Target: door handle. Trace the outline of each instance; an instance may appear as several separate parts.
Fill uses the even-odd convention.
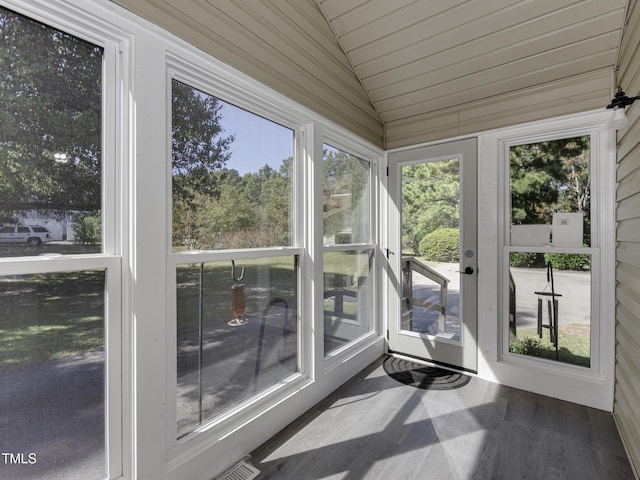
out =
[[[457,271],[458,273],[462,273],[467,275],[471,275],[474,273],[474,269],[472,267],[468,266],[469,267],[466,267],[464,271]]]

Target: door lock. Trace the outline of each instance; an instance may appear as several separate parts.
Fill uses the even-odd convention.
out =
[[[463,273],[467,275],[471,275],[474,273],[474,269],[472,267],[468,266],[469,267],[466,267],[464,271],[456,271],[459,273]]]

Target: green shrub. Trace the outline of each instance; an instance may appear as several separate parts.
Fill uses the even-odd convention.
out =
[[[78,214],[74,216],[74,223],[72,226],[74,233],[74,238],[76,243],[85,244],[93,244],[101,242],[101,218],[99,214]]]
[[[539,338],[529,337],[525,337],[523,338],[515,338],[510,341],[509,350],[510,352],[525,355],[536,356],[538,357],[545,356],[543,353],[546,349]]]
[[[510,267],[523,267],[527,268],[536,267],[544,267],[550,261],[553,268],[561,270],[585,270],[590,268],[590,255],[582,254],[550,253],[545,254],[529,252],[510,252]]]
[[[347,244],[352,243],[351,238],[351,233],[336,233],[335,236],[335,243],[338,244]]]
[[[527,252],[510,252],[510,267],[529,267],[544,266],[543,261],[542,255],[537,253]]]
[[[553,268],[561,270],[584,270],[590,268],[590,255],[584,254],[571,254],[549,253],[544,255],[545,262],[551,262]]]
[[[431,261],[446,262],[458,262],[460,246],[459,239],[459,230],[454,228],[441,228],[430,233],[424,236],[419,245],[419,249],[420,255]]]

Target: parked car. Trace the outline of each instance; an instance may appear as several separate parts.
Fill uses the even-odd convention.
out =
[[[31,226],[4,226],[0,228],[0,243],[24,243],[30,246],[38,246],[52,240],[51,233],[47,228],[37,225]]]

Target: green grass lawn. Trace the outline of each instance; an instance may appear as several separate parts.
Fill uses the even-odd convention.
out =
[[[277,257],[245,260],[236,262],[236,277],[240,276],[244,267],[244,276],[239,283],[245,284],[245,296],[246,314],[258,315],[272,298],[283,298],[292,306],[295,295],[295,271],[294,256]],[[218,323],[226,326],[226,322],[233,318],[231,311],[231,287],[236,283],[231,276],[231,262],[211,262],[204,264],[203,277],[203,321],[211,323]],[[177,330],[197,328],[199,323],[200,291],[200,264],[186,264],[177,266],[176,276],[177,292]]]
[[[46,274],[12,276],[0,278],[0,371],[5,371],[22,368],[48,360],[61,358],[104,349],[104,271],[84,271]]]
[[[82,245],[71,242],[49,242],[36,247],[31,247],[25,244],[0,244],[0,257],[6,258],[11,257],[37,256],[51,254],[59,254],[64,255],[77,254],[93,254],[102,252],[102,248],[100,244],[92,244]]]
[[[105,271],[83,271],[30,275],[0,276],[0,371],[15,370],[42,362],[104,349],[104,297]],[[246,286],[247,314],[259,315],[270,299],[282,297],[293,307],[296,294],[296,272],[294,256],[275,257],[237,261],[237,276],[245,267],[245,275],[242,281]],[[231,262],[212,262],[205,265],[204,275],[205,311],[225,325],[231,318]],[[178,330],[197,327],[199,318],[199,298],[200,264],[178,265],[177,272],[178,306]],[[351,283],[346,288],[357,288],[358,276],[366,274],[368,267],[368,255],[329,251],[325,256],[325,270],[326,274],[347,275]],[[46,244],[36,248],[11,245],[3,250],[17,256],[14,250],[32,255],[40,253],[91,253],[97,246],[61,245]]]
[[[588,324],[578,324],[560,327],[558,337],[558,361],[574,365],[588,367],[590,366],[590,329]],[[543,339],[539,339],[536,328],[520,329],[517,333],[517,338],[510,341],[510,352],[553,360],[556,360],[556,352],[555,348],[549,339],[549,333],[547,329],[543,329]]]

